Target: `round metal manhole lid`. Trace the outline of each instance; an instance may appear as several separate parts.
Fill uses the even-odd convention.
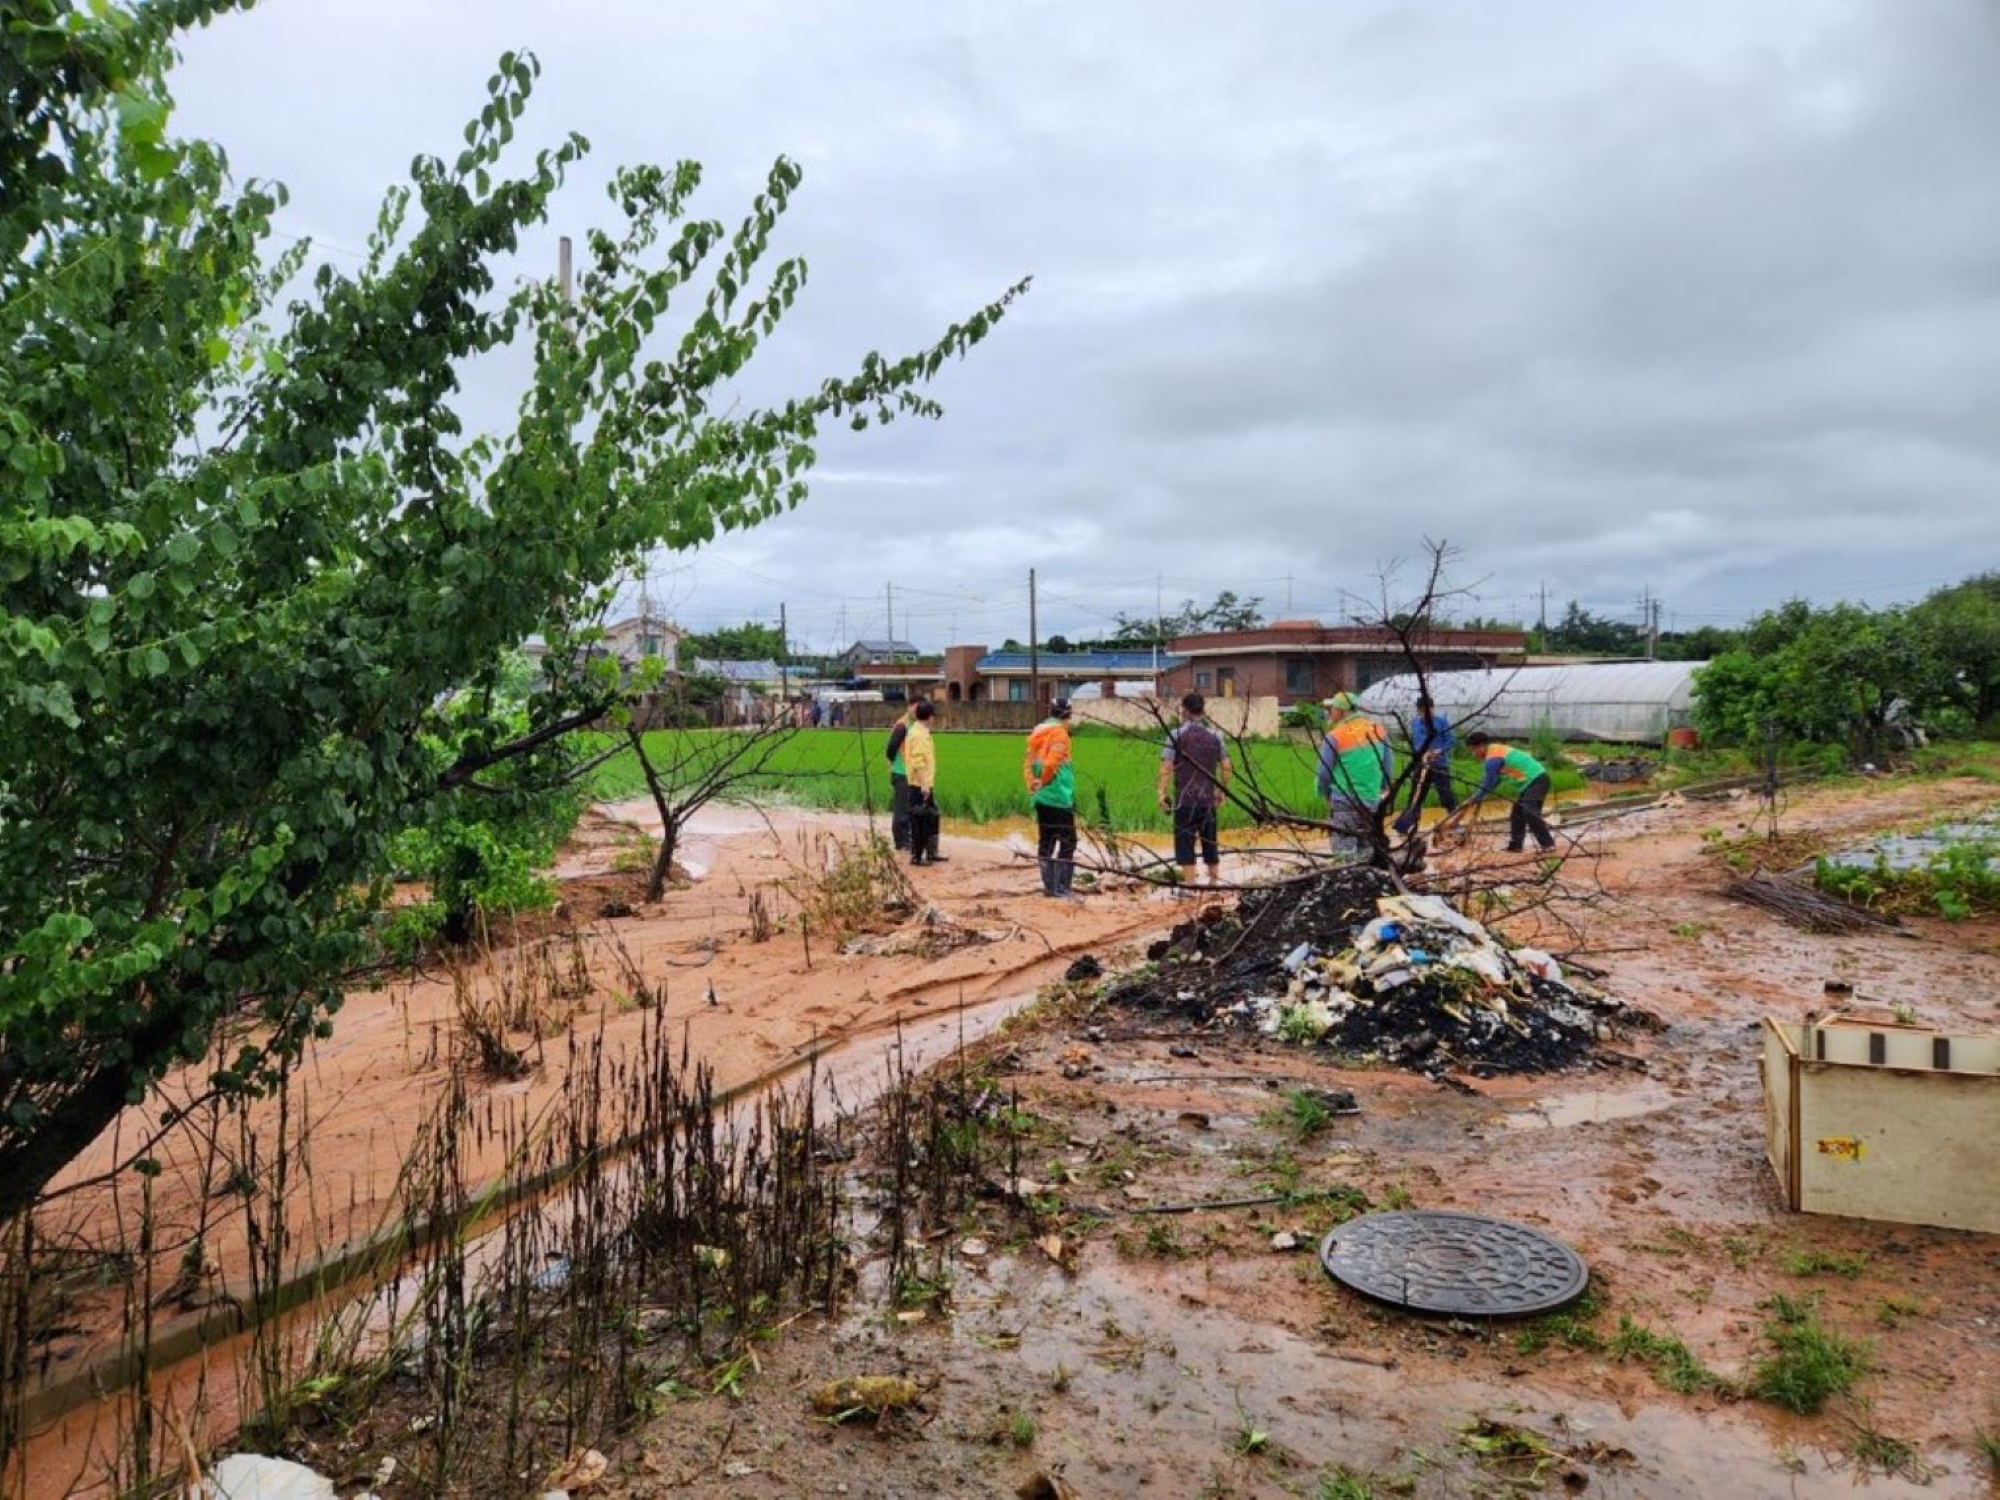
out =
[[[1320,1245],[1320,1261],[1330,1276],[1364,1295],[1411,1311],[1485,1317],[1520,1316],[1548,1312],[1577,1298],[1587,1288],[1589,1272],[1581,1258],[1563,1243],[1525,1226],[1483,1216],[1444,1211],[1413,1210],[1367,1214],[1331,1230]]]

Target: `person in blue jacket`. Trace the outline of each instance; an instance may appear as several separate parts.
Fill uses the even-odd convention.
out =
[[[1410,799],[1406,808],[1393,825],[1398,833],[1408,835],[1418,826],[1427,793],[1435,790],[1440,806],[1448,815],[1456,810],[1458,801],[1449,763],[1457,740],[1450,719],[1436,711],[1429,695],[1419,695],[1409,732],[1416,763]]]

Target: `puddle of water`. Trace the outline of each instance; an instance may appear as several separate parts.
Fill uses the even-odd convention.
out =
[[[1510,1129],[1556,1129],[1622,1120],[1654,1113],[1668,1106],[1671,1100],[1666,1090],[1654,1085],[1616,1090],[1586,1090],[1533,1101],[1525,1109],[1503,1115],[1503,1123]]]

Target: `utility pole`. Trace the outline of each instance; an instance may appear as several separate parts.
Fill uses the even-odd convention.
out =
[[[559,238],[558,272],[560,293],[564,304],[573,303],[572,244],[570,236],[563,236]]]
[[[789,680],[789,659],[787,605],[781,602],[780,609],[780,650],[781,696],[788,708],[790,703]]]
[[[1642,617],[1641,627],[1646,643],[1645,656],[1648,661],[1654,659],[1658,632],[1659,601],[1652,595],[1648,584],[1642,593],[1640,602]]]
[[[1032,567],[1029,572],[1030,638],[1029,646],[1030,666],[1030,700],[1038,713],[1040,702],[1036,572]]]
[[[1647,656],[1650,661],[1656,657],[1658,640],[1660,633],[1660,616],[1663,602],[1655,596],[1651,601]]]
[[[1540,582],[1539,599],[1538,628],[1543,644],[1543,651],[1547,650],[1547,585],[1545,579]]]
[[[893,623],[893,583],[888,581],[885,585],[886,639],[890,649],[890,654],[893,658],[895,637]]]

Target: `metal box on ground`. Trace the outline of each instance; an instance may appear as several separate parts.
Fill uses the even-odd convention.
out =
[[[2000,1233],[2000,1036],[1950,1035],[1888,1019],[1840,1015],[1801,1023],[1764,1019],[1762,1064],[1769,1159],[1792,1210]]]

